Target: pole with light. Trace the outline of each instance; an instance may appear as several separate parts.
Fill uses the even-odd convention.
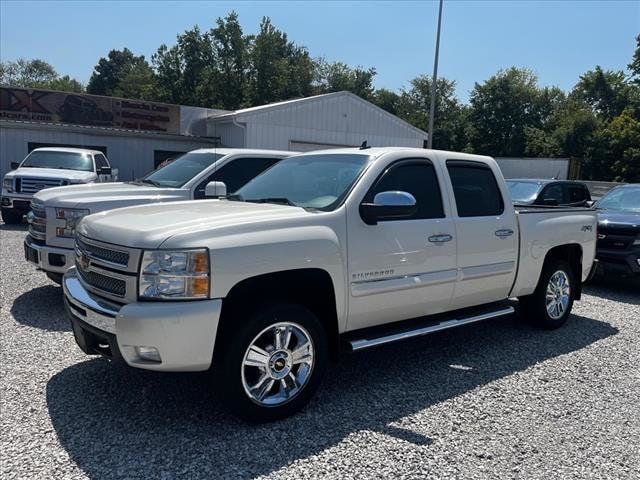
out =
[[[428,138],[428,148],[433,149],[434,116],[435,112],[436,96],[437,71],[438,67],[439,50],[442,14],[443,6],[443,0],[439,0],[439,8],[437,32],[434,63],[433,74],[431,89],[431,98],[429,115]]]

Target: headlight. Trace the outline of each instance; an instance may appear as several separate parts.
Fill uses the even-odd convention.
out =
[[[66,221],[64,227],[56,227],[56,237],[74,238],[76,223],[82,218],[91,212],[87,209],[79,209],[59,208],[55,209],[57,219],[61,219]]]
[[[13,192],[13,179],[11,178],[4,178],[3,181],[3,188],[7,189],[9,192]]]
[[[194,299],[207,298],[210,290],[209,255],[207,249],[198,249],[196,250],[172,251],[145,251],[142,260],[139,287],[139,296],[143,298],[172,299]]]

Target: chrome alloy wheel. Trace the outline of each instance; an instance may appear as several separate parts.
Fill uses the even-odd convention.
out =
[[[253,339],[245,353],[241,367],[242,383],[245,391],[252,401],[262,406],[278,406],[292,399],[305,385],[308,381],[314,364],[314,351],[312,339],[308,332],[301,326],[290,322],[280,322],[265,328]]]
[[[555,320],[561,319],[568,307],[570,298],[570,285],[568,275],[563,270],[558,270],[550,277],[546,292],[546,307],[548,315]]]

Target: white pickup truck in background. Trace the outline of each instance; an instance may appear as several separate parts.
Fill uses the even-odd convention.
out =
[[[2,187],[1,212],[3,221],[8,224],[16,224],[21,222],[24,216],[30,209],[30,203],[34,194],[44,189],[68,185],[98,182],[109,182],[117,180],[117,170],[112,168],[106,156],[101,151],[75,148],[55,147],[33,149],[22,162],[14,162],[10,165],[13,170],[4,176]]]
[[[45,272],[50,279],[60,284],[63,273],[74,263],[74,241],[75,225],[84,215],[122,207],[152,203],[211,198],[226,194],[226,189],[233,192],[253,178],[282,159],[295,153],[288,151],[233,149],[216,148],[196,150],[183,155],[161,168],[136,181],[120,183],[81,185],[50,189],[37,193],[32,202],[29,217],[29,233],[24,242],[25,258]]]
[[[357,350],[513,313],[512,297],[520,299],[522,313],[543,328],[557,328],[565,322],[592,269],[596,243],[596,213],[591,209],[533,208],[515,210],[497,163],[491,158],[460,153],[408,148],[365,148],[313,152],[287,158],[225,199],[132,207],[86,216],[77,226],[76,265],[63,276],[64,301],[79,347],[88,354],[101,354],[122,360],[132,367],[163,371],[201,371],[211,368],[221,397],[235,413],[250,420],[263,421],[290,415],[309,401],[340,345]]]

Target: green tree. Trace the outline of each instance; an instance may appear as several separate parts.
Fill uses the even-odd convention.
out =
[[[76,79],[70,77],[69,75],[64,75],[66,76],[56,78],[56,79],[45,82],[43,88],[54,90],[67,92],[82,93],[85,91],[84,85]]]
[[[4,62],[0,63],[0,84],[17,87],[30,87],[34,88],[40,86],[57,79],[58,75],[53,66],[43,60],[39,59],[29,60],[22,58],[15,61]]]
[[[627,81],[625,73],[621,71],[604,71],[599,65],[593,70],[587,72],[581,76],[578,82],[571,92],[571,96],[586,102],[599,117],[609,120],[622,113],[631,100],[631,91],[630,86]]]
[[[640,86],[640,33],[636,38],[636,47],[630,64],[628,64],[628,67],[631,72],[632,79],[635,84]]]
[[[359,96],[368,100],[372,100],[374,96],[374,88],[373,83],[376,72],[375,68],[365,68],[360,66],[353,68],[342,62],[327,62],[324,58],[320,58],[315,61],[315,89],[317,93],[327,93],[341,91],[349,91]]]
[[[159,99],[158,90],[158,82],[155,73],[147,63],[140,62],[134,65],[124,76],[113,90],[113,95],[125,98],[140,99],[142,100],[155,101]]]
[[[434,148],[449,150],[469,150],[468,141],[468,109],[459,102],[455,94],[456,82],[443,78],[439,78],[436,84],[435,125],[433,134]],[[410,89],[402,89],[398,112],[399,116],[418,128],[428,131],[429,114],[431,101],[432,81],[431,77],[427,75],[421,75],[410,81]]]
[[[562,94],[558,89],[540,89],[537,85],[537,76],[529,70],[512,67],[506,70],[502,70],[481,84],[476,83],[470,95],[470,114],[472,128],[470,141],[475,152],[497,156],[525,156],[527,152],[527,131],[529,131],[529,141],[532,137],[532,131],[526,128],[543,129],[555,108],[550,103],[561,101]]]
[[[273,25],[268,17],[263,17],[258,35],[249,38],[249,49],[250,69],[245,100],[248,105],[258,105],[291,98],[308,96],[312,93],[313,63],[306,49],[289,41],[286,33],[279,30]]]
[[[216,27],[210,31],[210,36],[213,46],[215,61],[214,75],[216,106],[226,109],[238,109],[243,105],[245,92],[247,87],[248,70],[249,66],[248,49],[249,39],[244,35],[236,12],[232,11],[226,18],[217,18]]]
[[[387,89],[382,88],[376,89],[371,100],[374,104],[392,114],[397,115],[401,106],[401,96],[397,93]]]
[[[139,80],[146,79],[148,82],[154,74],[144,56],[136,56],[127,47],[122,50],[111,50],[108,54],[106,58],[100,58],[91,76],[87,85],[87,92],[92,94],[109,96],[118,94],[127,97],[136,98],[137,92],[152,89],[147,85],[143,85],[134,87],[132,81],[127,82],[128,87],[126,88],[121,85],[127,76],[132,74]]]

